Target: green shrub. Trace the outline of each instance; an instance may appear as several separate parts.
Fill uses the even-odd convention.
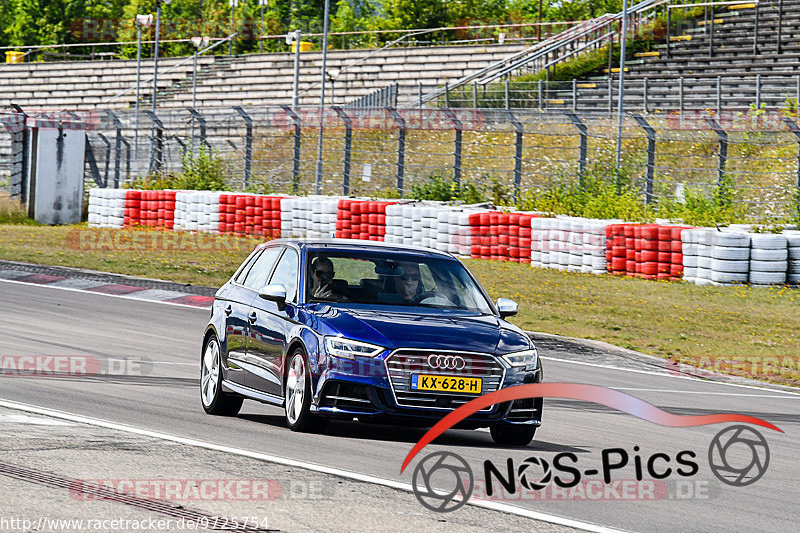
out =
[[[225,173],[223,167],[223,160],[215,154],[213,149],[201,145],[197,153],[187,150],[182,158],[182,169],[180,173],[162,172],[148,174],[147,176],[135,180],[130,184],[130,188],[149,190],[178,189],[193,190],[226,190]]]

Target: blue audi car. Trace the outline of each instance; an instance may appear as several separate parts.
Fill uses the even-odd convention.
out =
[[[204,410],[209,414],[235,416],[247,398],[283,407],[287,425],[294,431],[322,431],[330,418],[430,426],[456,408],[477,397],[504,387],[542,381],[541,361],[528,335],[504,319],[517,313],[517,303],[502,298],[493,304],[479,283],[456,257],[434,250],[366,241],[332,240],[274,240],[258,246],[216,295],[210,319],[204,334],[201,361],[201,397]],[[542,402],[540,397],[499,404],[476,413],[457,426],[464,428],[489,427],[494,441],[499,444],[528,445],[541,421]]]

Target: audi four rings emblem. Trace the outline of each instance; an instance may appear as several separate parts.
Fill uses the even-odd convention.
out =
[[[466,362],[461,356],[437,355],[434,354],[429,356],[427,360],[429,367],[436,369],[447,370],[445,369],[460,370],[466,367]]]

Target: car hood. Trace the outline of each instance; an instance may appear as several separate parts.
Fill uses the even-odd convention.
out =
[[[337,335],[390,348],[416,348],[469,351],[498,354],[528,349],[531,344],[527,336],[518,328],[492,315],[484,315],[435,309],[425,309],[421,311],[390,311],[352,308],[318,304],[308,309],[318,322],[315,329],[324,335]]]

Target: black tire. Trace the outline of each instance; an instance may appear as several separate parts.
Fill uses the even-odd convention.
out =
[[[209,337],[204,347],[201,360],[201,403],[206,413],[221,416],[236,416],[240,411],[243,401],[243,397],[223,392],[222,387],[222,372],[221,355],[218,341],[215,335]],[[217,377],[214,376],[215,368]]]
[[[534,438],[537,427],[532,425],[514,425],[502,421],[490,425],[490,433],[495,444],[499,445],[522,446],[527,446]]]
[[[287,359],[286,372],[284,384],[284,416],[287,425],[292,431],[303,432],[322,432],[327,426],[328,420],[311,413],[310,409],[312,396],[310,373],[307,357],[302,349],[298,348],[294,350]],[[302,383],[302,389],[297,389],[298,381]]]

